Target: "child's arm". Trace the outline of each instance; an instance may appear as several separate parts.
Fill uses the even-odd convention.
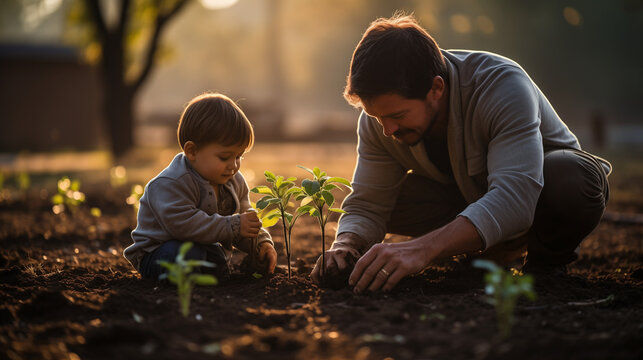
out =
[[[199,198],[197,187],[186,184],[184,179],[175,180],[175,179],[160,177],[149,184],[146,190],[146,200],[155,219],[171,237],[178,240],[209,244],[219,242],[225,247],[229,248],[234,239],[239,238],[240,220],[240,215],[224,216],[217,214],[209,215],[204,211],[198,208]]]
[[[250,203],[248,186],[244,178],[242,176],[239,182],[240,186],[237,190],[240,206],[240,213],[255,213],[254,217],[256,214]],[[261,227],[257,236],[257,240],[254,245],[254,254],[258,255],[261,247],[263,243],[268,243],[274,247],[274,244],[269,233],[265,228]],[[249,254],[252,250],[253,244],[252,238],[241,238],[233,242],[234,246],[243,251]]]

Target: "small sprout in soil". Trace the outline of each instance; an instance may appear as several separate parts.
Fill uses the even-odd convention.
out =
[[[209,274],[192,273],[195,268],[200,267],[215,267],[214,263],[200,260],[186,260],[185,256],[194,244],[190,242],[185,242],[180,248],[174,263],[166,261],[157,261],[161,266],[167,269],[167,272],[160,275],[159,280],[166,279],[177,285],[177,289],[181,312],[184,317],[188,317],[192,290],[195,285],[216,285],[218,282],[214,276]]]
[[[287,258],[288,270],[288,278],[291,278],[291,236],[294,225],[297,220],[303,213],[297,212],[294,215],[287,210],[293,204],[289,201],[293,196],[297,197],[303,194],[303,190],[295,185],[295,177],[284,178],[283,176],[277,176],[270,171],[265,171],[264,175],[270,186],[260,186],[254,187],[251,191],[255,193],[264,195],[256,204],[263,227],[269,227],[275,225],[281,218],[284,234],[284,240]]]
[[[138,323],[143,323],[144,319],[143,317],[135,312],[132,313],[134,321]]]
[[[126,203],[134,208],[136,213],[137,213],[140,206],[140,199],[143,195],[144,189],[140,184],[137,184],[133,186],[132,187],[130,196],[126,198]]]
[[[524,296],[530,300],[535,300],[536,295],[533,289],[533,277],[530,275],[524,275],[517,271],[506,271],[501,267],[491,261],[478,259],[473,261],[473,266],[479,268],[488,270],[484,277],[486,285],[485,288],[486,295],[491,295],[487,300],[489,304],[495,306],[497,316],[499,332],[502,339],[510,335],[514,320],[514,309],[517,301],[520,296]]]
[[[339,177],[331,177],[317,167],[310,169],[302,166],[298,166],[313,175],[313,179],[303,179],[302,186],[303,193],[297,195],[296,200],[301,200],[301,205],[297,210],[297,214],[307,213],[311,216],[317,219],[321,230],[321,252],[322,256],[321,273],[320,275],[322,282],[327,282],[324,272],[325,266],[325,227],[329,218],[330,212],[333,212],[345,214],[346,212],[339,208],[333,208],[335,201],[332,191],[335,189],[341,189],[337,184],[343,185],[350,189],[351,187],[349,180]],[[327,205],[328,207],[327,211],[324,210]]]
[[[73,214],[77,209],[85,200],[85,194],[80,191],[80,182],[77,180],[72,180],[66,176],[57,181],[57,194],[51,198],[52,210],[55,214],[59,214],[67,210],[68,210]]]
[[[96,207],[92,207],[90,210],[91,215],[97,218],[102,216],[102,212],[100,208]]]
[[[22,172],[18,174],[17,179],[18,187],[19,189],[23,194],[27,192],[31,185],[31,179],[27,172]]]

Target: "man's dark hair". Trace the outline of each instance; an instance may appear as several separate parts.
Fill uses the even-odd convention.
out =
[[[367,101],[376,96],[389,93],[394,93],[410,99],[424,99],[431,88],[433,77],[440,76],[446,80],[447,71],[445,61],[435,40],[421,27],[413,16],[400,14],[389,18],[380,18],[371,23],[354,51],[351,62],[350,69],[344,94],[345,99],[354,106],[359,106],[362,102]]]

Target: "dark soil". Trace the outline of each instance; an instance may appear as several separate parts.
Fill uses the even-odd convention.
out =
[[[516,322],[510,337],[499,340],[494,309],[486,303],[481,272],[455,261],[429,267],[423,274],[403,280],[392,292],[355,295],[348,289],[323,289],[312,283],[308,275],[320,251],[318,230],[313,220],[303,220],[293,233],[293,276],[290,280],[285,273],[285,258],[279,226],[271,230],[278,245],[281,267],[276,275],[257,279],[250,275],[234,274],[231,280],[213,287],[195,288],[189,318],[181,317],[174,286],[142,279],[122,256],[122,249],[131,243],[129,233],[136,223],[133,210],[123,203],[129,193],[106,186],[87,194],[88,202],[72,214],[53,215],[47,201],[34,196],[0,202],[0,358],[19,359],[212,359],[546,359],[642,359],[643,355],[643,225],[605,222],[583,243],[579,260],[570,265],[568,274],[536,277],[537,301],[520,300],[516,310]],[[90,216],[89,206],[101,207],[102,217]],[[330,223],[327,232],[335,233]]]

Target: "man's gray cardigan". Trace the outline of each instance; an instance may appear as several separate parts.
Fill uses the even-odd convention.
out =
[[[443,52],[448,69],[449,99],[448,150],[454,178],[440,172],[432,162],[423,142],[412,146],[401,144],[383,135],[381,126],[363,112],[359,118],[358,131],[358,157],[352,183],[354,191],[345,199],[342,208],[349,213],[341,216],[337,233],[350,232],[357,234],[372,245],[384,239],[386,225],[405,175],[409,171],[443,183],[455,182],[469,205],[459,215],[469,219],[476,228],[487,248],[500,242],[523,235],[532,224],[536,206],[543,184],[543,166],[544,152],[560,148],[581,149],[577,139],[559,117],[544,95],[520,66],[509,59],[491,53],[456,50]]]
[[[235,200],[235,215],[223,216],[218,214],[217,201],[212,185],[195,171],[183,153],[179,153],[174,158],[170,165],[147,184],[143,195],[140,200],[140,205],[137,216],[138,223],[136,229],[132,231],[133,244],[124,250],[124,256],[137,270],[143,256],[159,247],[164,242],[170,240],[188,241],[204,244],[212,244],[218,242],[226,249],[229,256],[233,246],[249,254],[252,247],[252,239],[240,237],[240,213],[244,213],[251,209],[248,193],[248,186],[240,171],[224,185]],[[257,247],[264,242],[272,242],[269,233],[262,227],[257,242]]]

